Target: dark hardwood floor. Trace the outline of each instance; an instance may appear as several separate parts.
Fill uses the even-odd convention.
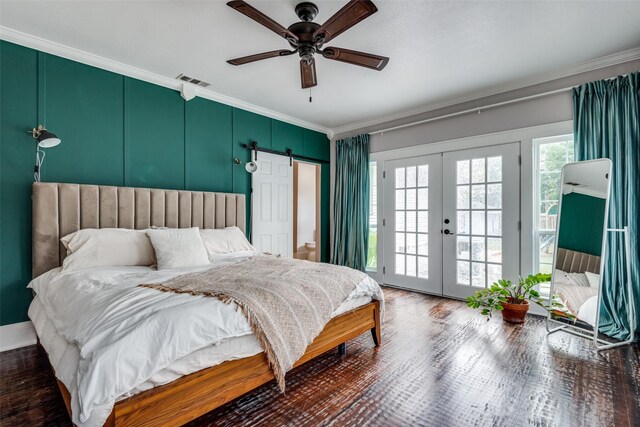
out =
[[[587,340],[561,333],[547,336],[542,318],[530,316],[525,326],[515,326],[503,323],[499,316],[488,322],[461,302],[385,288],[387,303],[382,346],[375,350],[369,333],[347,344],[347,356],[340,356],[335,352],[327,353],[287,374],[287,393],[282,396],[273,382],[193,422],[189,426],[284,425],[307,426],[322,425],[345,426],[366,425],[389,426],[421,425],[434,426],[640,426],[640,349],[638,345],[597,353]],[[71,425],[45,356],[33,346],[0,354],[0,426]]]

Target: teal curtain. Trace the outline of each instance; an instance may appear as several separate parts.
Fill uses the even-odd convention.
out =
[[[637,312],[640,305],[640,255],[638,246],[640,218],[640,212],[638,198],[640,194],[640,124],[639,107],[640,103],[639,82],[640,72],[635,72],[626,76],[588,83],[573,89],[575,155],[577,160],[587,160],[599,158],[609,158],[612,162],[611,193],[609,215],[609,228],[629,227],[631,270],[631,281],[633,285],[633,300]],[[608,233],[607,256],[603,280],[603,298],[601,302],[600,330],[607,335],[620,339],[627,339],[632,328],[636,329],[636,339],[640,330],[640,313],[636,312],[635,325],[630,325],[628,321],[628,312],[632,295],[628,295],[625,262],[625,250],[621,233]]]
[[[336,155],[334,201],[334,229],[331,256],[331,263],[347,266],[359,270],[364,271],[366,267],[369,230],[368,222],[369,218],[369,134],[364,134],[336,141]]]

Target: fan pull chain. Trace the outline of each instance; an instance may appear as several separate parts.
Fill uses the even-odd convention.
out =
[[[312,99],[311,88],[309,88],[309,103],[312,103]]]

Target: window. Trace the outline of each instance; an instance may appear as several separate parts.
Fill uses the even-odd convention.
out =
[[[377,230],[378,221],[377,212],[377,162],[371,161],[369,168],[369,234],[368,247],[367,264],[366,269],[368,270],[377,271],[377,239],[378,235]]]
[[[536,210],[534,220],[534,264],[539,272],[551,273],[553,262],[554,248],[558,209],[560,176],[563,165],[574,161],[574,147],[573,134],[547,138],[534,139],[535,179],[534,177],[535,195],[534,206]]]

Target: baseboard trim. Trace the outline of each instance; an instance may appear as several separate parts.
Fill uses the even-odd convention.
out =
[[[37,343],[37,336],[31,321],[24,322],[2,326],[0,326],[0,352],[11,350],[35,344]]]

